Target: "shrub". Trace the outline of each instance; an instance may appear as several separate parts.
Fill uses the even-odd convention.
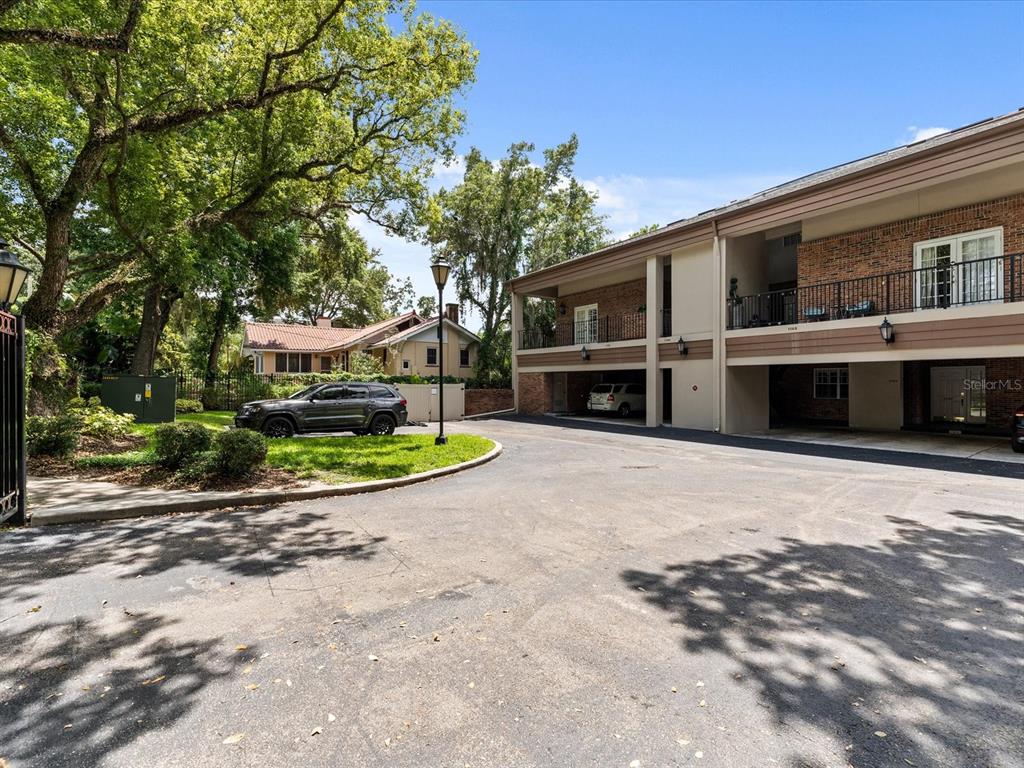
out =
[[[198,400],[190,399],[176,399],[175,406],[176,413],[201,413],[204,409],[202,402]]]
[[[82,435],[99,439],[106,439],[110,440],[124,438],[129,434],[136,417],[131,414],[121,414],[101,404],[97,397],[87,399],[79,398],[72,399],[69,404],[68,413],[78,419],[80,423],[80,431]]]
[[[234,429],[218,433],[215,438],[216,466],[216,473],[225,477],[244,477],[262,465],[267,455],[267,442],[265,437],[260,433],[244,429]]]
[[[79,444],[81,423],[75,415],[69,413],[58,416],[46,417],[37,416],[28,418],[26,422],[26,446],[28,454],[32,456],[68,456],[76,450]]]
[[[158,464],[165,468],[175,470],[194,462],[200,454],[211,449],[211,431],[198,424],[186,423],[170,423],[157,426],[154,435],[154,448]]]
[[[179,470],[178,475],[181,479],[188,481],[200,481],[218,473],[218,452],[214,450],[208,450],[196,454],[192,462],[184,466]]]

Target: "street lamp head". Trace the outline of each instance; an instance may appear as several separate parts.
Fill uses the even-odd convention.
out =
[[[882,339],[887,345],[893,343],[895,338],[894,327],[885,317],[879,327],[879,331]]]
[[[438,289],[442,290],[447,282],[449,274],[451,268],[449,263],[442,256],[432,263],[431,269],[435,283]]]
[[[15,253],[7,249],[7,242],[0,238],[0,308],[9,308],[18,298],[28,273],[28,269],[20,263]]]

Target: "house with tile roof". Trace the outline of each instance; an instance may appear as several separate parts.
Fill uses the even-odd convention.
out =
[[[335,327],[330,318],[320,318],[314,325],[274,322],[246,322],[243,331],[242,356],[253,360],[253,372],[262,374],[328,373],[334,371],[348,371],[351,353],[364,351],[377,357],[388,374],[403,375],[436,376],[438,372],[437,318],[425,319],[410,311],[361,328]],[[471,377],[480,338],[459,324],[458,305],[450,304],[446,308],[444,322],[445,344],[445,375],[467,378]]]

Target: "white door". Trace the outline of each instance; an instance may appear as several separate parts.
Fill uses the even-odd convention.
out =
[[[984,423],[986,416],[985,393],[984,385],[985,375],[985,366],[944,366],[931,368],[931,416],[933,421],[942,421],[960,423]]]
[[[583,344],[594,343],[598,341],[598,304],[577,306],[574,311],[575,328],[574,337],[575,344]]]
[[[928,309],[999,301],[1003,299],[1002,227],[950,237],[916,243],[914,251],[916,309]]]

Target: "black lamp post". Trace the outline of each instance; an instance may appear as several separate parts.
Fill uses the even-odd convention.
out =
[[[23,288],[28,271],[20,262],[15,254],[7,249],[7,243],[0,238],[0,390],[3,394],[0,398],[0,524],[7,522],[11,524],[23,523],[25,518],[25,502],[27,486],[25,440],[25,326],[23,317],[14,315],[9,311]]]
[[[433,277],[438,290],[438,354],[439,376],[439,433],[435,440],[435,445],[447,445],[447,439],[444,433],[444,356],[443,327],[444,315],[443,290],[449,275],[451,265],[442,257],[436,260],[431,266]]]
[[[7,249],[8,243],[0,238],[0,309],[8,311],[18,297],[23,286],[29,270],[22,265],[15,254]]]

